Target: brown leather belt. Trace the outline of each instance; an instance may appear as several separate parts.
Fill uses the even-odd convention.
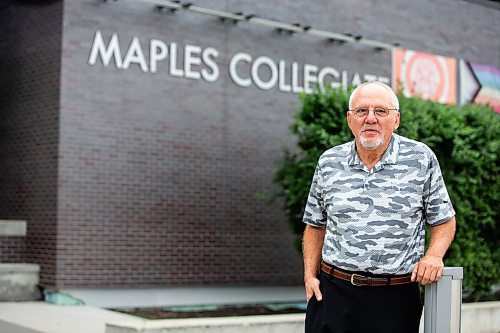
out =
[[[332,276],[342,280],[347,281],[356,286],[388,286],[406,284],[411,283],[411,275],[398,275],[387,277],[374,277],[364,276],[359,274],[349,273],[343,271],[324,262],[321,262],[321,270],[326,273]]]

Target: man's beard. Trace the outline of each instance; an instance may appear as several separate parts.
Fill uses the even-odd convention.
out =
[[[363,137],[363,135],[360,136],[360,142],[363,148],[367,149],[368,150],[375,150],[379,148],[383,144],[385,140],[384,135],[380,132],[379,131],[380,135],[378,138],[374,139],[368,139]]]

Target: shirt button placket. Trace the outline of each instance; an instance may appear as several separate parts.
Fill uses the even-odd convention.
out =
[[[369,171],[366,177],[365,176],[364,185],[365,190],[369,190],[370,188],[370,179],[373,173],[373,171]]]

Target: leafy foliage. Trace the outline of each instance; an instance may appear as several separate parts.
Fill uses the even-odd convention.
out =
[[[426,143],[435,153],[439,161],[448,191],[457,213],[457,234],[445,258],[445,266],[464,266],[464,295],[470,300],[478,300],[490,294],[492,285],[499,282],[500,234],[497,221],[497,208],[499,204],[499,170],[500,116],[487,106],[475,106],[469,105],[461,107],[440,104],[418,98],[407,98],[399,95],[401,118],[401,125],[397,131],[400,135]],[[301,251],[301,238],[304,227],[302,217],[314,169],[321,153],[331,147],[354,139],[347,124],[346,115],[350,90],[346,91],[339,89],[305,95],[301,95],[302,109],[295,117],[291,130],[298,138],[298,151],[285,151],[275,178],[280,188],[279,195],[284,197],[288,220],[293,230],[297,234],[296,243],[297,249]]]

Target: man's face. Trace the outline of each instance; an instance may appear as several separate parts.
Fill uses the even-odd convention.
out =
[[[371,150],[384,149],[390,140],[394,131],[399,125],[399,112],[392,110],[389,111],[389,115],[385,117],[377,116],[374,111],[377,107],[389,109],[394,109],[390,93],[384,88],[374,84],[369,84],[359,89],[352,102],[352,109],[365,108],[369,109],[369,114],[365,117],[356,117],[353,111],[348,111],[347,118],[349,126],[356,140],[356,145],[358,149],[363,148],[367,150]]]

